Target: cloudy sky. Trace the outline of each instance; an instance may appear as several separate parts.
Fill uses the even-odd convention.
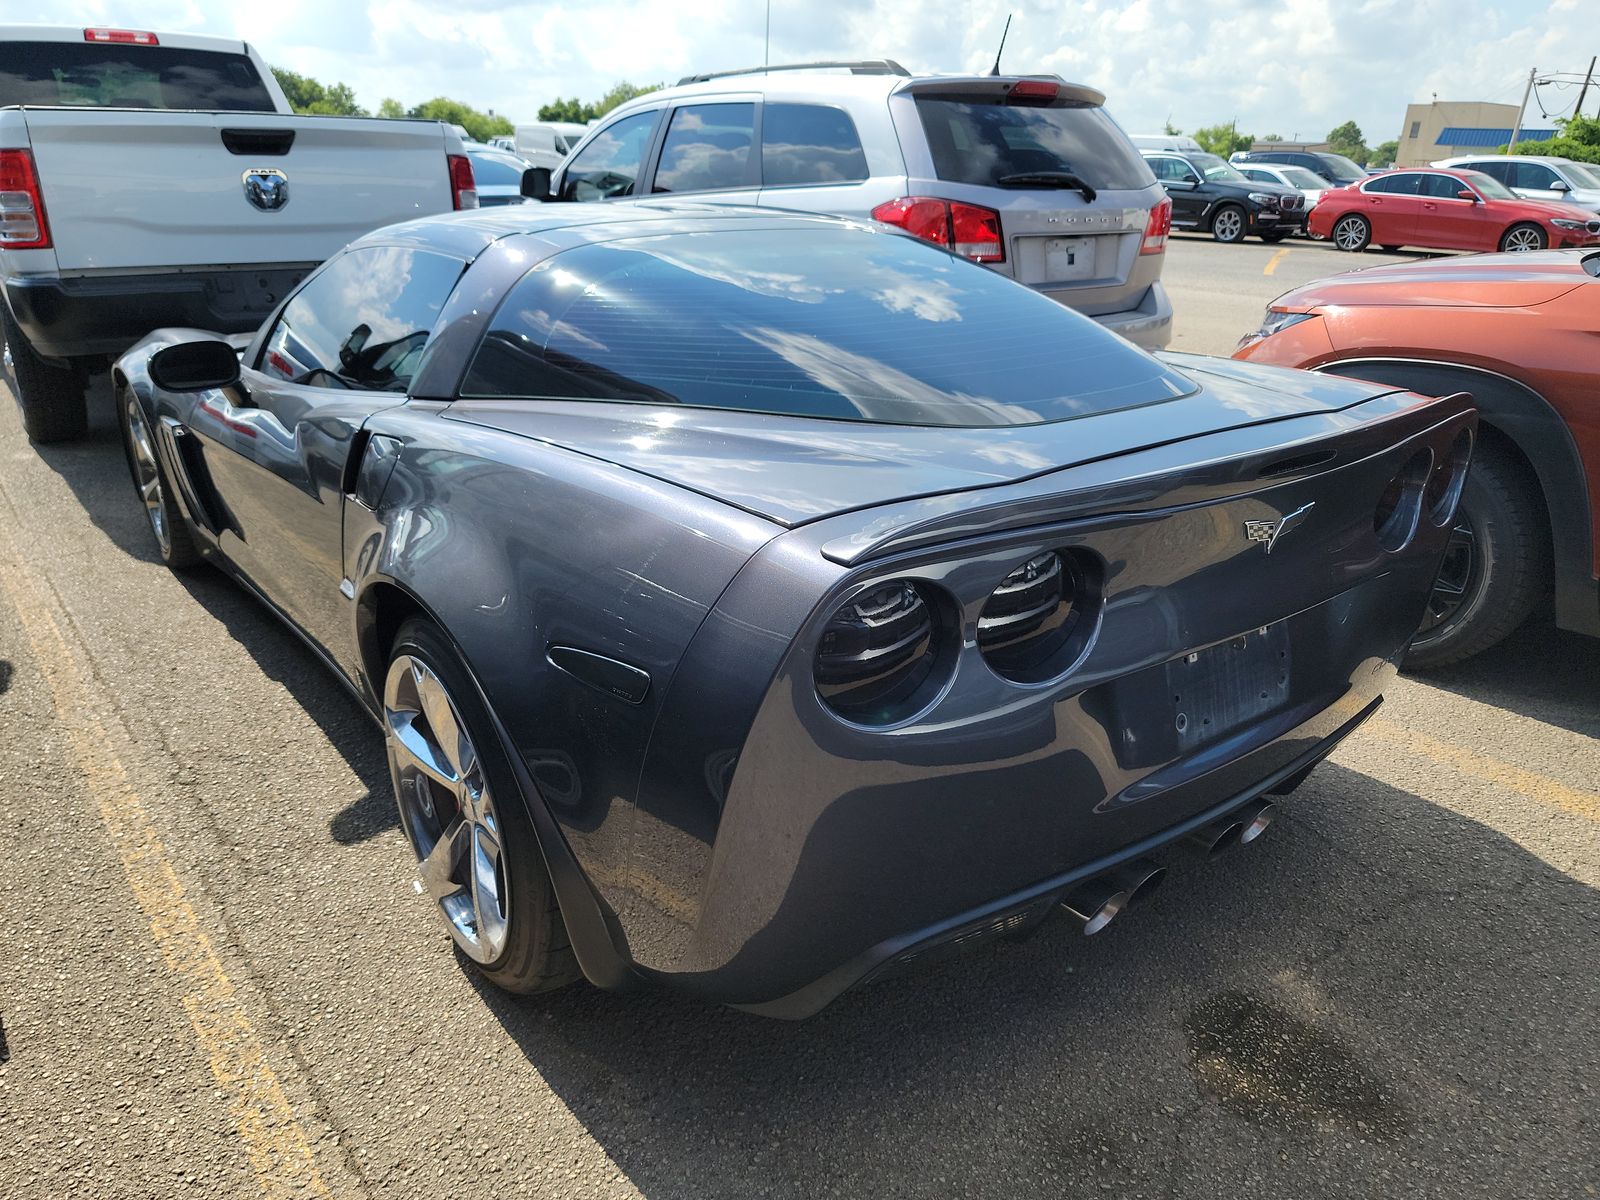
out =
[[[1112,113],[1132,132],[1158,131],[1167,117],[1184,130],[1237,118],[1241,131],[1318,138],[1345,119],[1355,119],[1371,144],[1397,136],[1407,102],[1431,98],[1518,101],[1527,70],[1582,71],[1600,46],[1591,6],[1568,0],[922,0],[771,0],[771,56],[773,62],[842,57],[893,57],[914,71],[986,71],[1008,10],[1015,15],[1003,65],[1010,71],[1051,71],[1105,90]],[[585,4],[490,0],[124,0],[0,0],[0,23],[41,20],[233,35],[252,41],[271,62],[328,81],[345,80],[369,108],[390,95],[409,105],[442,93],[517,119],[533,119],[540,104],[557,95],[595,98],[620,78],[644,83],[762,61],[765,0],[597,0]],[[1539,95],[1552,114],[1571,110],[1577,89],[1548,86]],[[1592,92],[1585,109],[1593,114],[1600,94]]]

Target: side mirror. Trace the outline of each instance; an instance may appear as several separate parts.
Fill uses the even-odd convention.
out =
[[[1560,193],[1567,193],[1572,190],[1569,184],[1562,180],[1558,180],[1550,184],[1550,190]]]
[[[1478,202],[1480,199],[1474,191],[1470,189],[1463,188],[1457,192],[1458,198]]]
[[[523,172],[520,187],[520,194],[524,197],[547,203],[552,197],[551,183],[552,173],[549,167],[530,167]]]
[[[178,393],[196,392],[234,386],[240,381],[239,355],[228,342],[207,339],[167,346],[153,354],[146,365],[152,383],[163,390]]]
[[[1198,186],[1196,181],[1192,179],[1184,179],[1180,180],[1163,180],[1162,183],[1164,187],[1168,189],[1187,190],[1193,190]]]

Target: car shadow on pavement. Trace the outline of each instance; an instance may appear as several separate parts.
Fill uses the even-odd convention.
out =
[[[1600,737],[1600,640],[1557,629],[1550,614],[1538,614],[1501,643],[1458,665],[1414,674],[1418,680],[1452,693],[1533,719],[1593,737]]]
[[[284,685],[337,749],[365,789],[363,796],[334,815],[328,824],[332,838],[341,844],[354,844],[399,827],[381,737],[360,705],[290,630],[253,597],[218,570],[202,566],[176,576],[188,592],[246,650],[266,676]],[[90,430],[88,438],[74,443],[35,446],[38,455],[69,487],[94,525],[124,552],[143,562],[161,562],[145,516],[132,488],[106,378],[97,376],[90,394]]]
[[[1600,894],[1482,824],[1337,765],[1325,764],[1285,806],[1286,814],[1259,844],[1206,864],[1182,859],[1151,903],[1087,940],[1059,918],[1026,943],[982,949],[939,970],[862,988],[806,1023],[781,1023],[704,1005],[654,987],[610,995],[581,984],[547,996],[515,999],[481,983],[478,990],[526,1056],[632,1184],[651,1199],[728,1196],[1372,1195],[1401,1179],[1426,1180],[1429,1195],[1578,1195],[1600,1167],[1600,1146],[1581,1133],[1593,1117],[1600,979],[1593,970]]]

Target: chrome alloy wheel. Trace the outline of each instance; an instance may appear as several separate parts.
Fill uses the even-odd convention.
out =
[[[124,396],[131,455],[134,467],[136,488],[146,509],[148,519],[154,535],[164,556],[170,556],[172,547],[161,478],[152,435],[141,405],[130,389]]]
[[[1505,239],[1503,249],[1507,252],[1529,252],[1543,249],[1543,239],[1539,231],[1532,227],[1519,227],[1508,233]]]
[[[1354,217],[1345,217],[1337,224],[1333,231],[1333,239],[1340,250],[1354,251],[1362,248],[1366,240],[1366,231],[1362,219]]]
[[[417,885],[436,901],[458,946],[475,962],[488,964],[502,957],[508,934],[509,897],[500,826],[482,763],[454,704],[440,679],[423,660],[402,654],[391,663],[384,686],[384,722],[388,755],[402,823],[419,861]]]
[[[1213,232],[1218,240],[1225,242],[1233,242],[1243,238],[1244,218],[1242,213],[1235,208],[1229,207],[1220,212],[1214,219]]]

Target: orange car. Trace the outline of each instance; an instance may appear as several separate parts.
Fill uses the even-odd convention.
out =
[[[1259,330],[1243,338],[1233,357],[1384,382],[1428,395],[1470,391],[1481,410],[1480,437],[1455,528],[1426,616],[1407,656],[1410,666],[1439,666],[1474,655],[1507,635],[1553,592],[1556,623],[1564,629],[1600,637],[1600,284],[1600,252],[1568,250],[1467,256],[1398,264],[1334,276],[1288,292],[1272,303]]]

